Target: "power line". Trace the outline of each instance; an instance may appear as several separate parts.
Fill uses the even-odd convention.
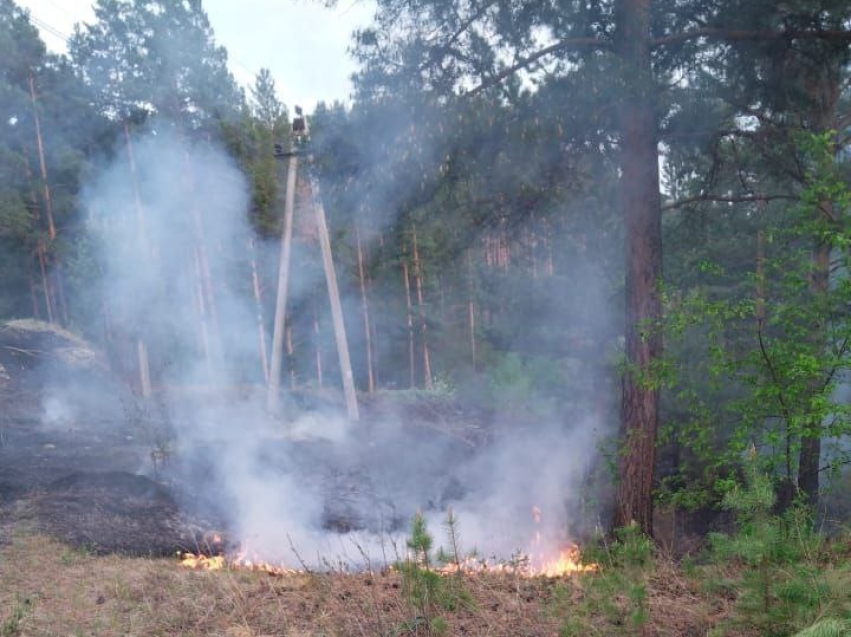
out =
[[[53,26],[30,13],[30,20],[38,29],[47,33],[57,38],[67,45],[69,40],[69,36]]]

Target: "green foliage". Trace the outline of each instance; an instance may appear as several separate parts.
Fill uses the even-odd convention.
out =
[[[127,120],[159,115],[164,122],[178,123],[186,130],[211,130],[216,128],[214,122],[229,118],[244,108],[244,97],[227,67],[227,52],[216,44],[206,13],[200,2],[153,3],[142,0],[98,0],[93,7],[96,20],[77,29],[68,44],[70,56],[80,77],[86,81],[98,110],[106,116]]]
[[[737,593],[737,612],[731,623],[746,626],[768,637],[783,636],[826,616],[845,613],[850,601],[845,573],[836,578],[836,572],[826,565],[827,550],[823,538],[813,531],[812,520],[806,508],[801,506],[792,507],[780,515],[772,513],[775,497],[771,480],[753,464],[745,485],[732,488],[724,497],[724,506],[735,514],[738,530],[733,535],[717,534],[710,535],[713,557],[723,572],[732,563],[737,573],[735,582],[730,584]]]
[[[580,575],[583,579],[583,598],[579,606],[564,610],[568,615],[560,631],[561,637],[576,637],[589,634],[608,636],[622,635],[625,626],[630,633],[641,634],[649,621],[649,601],[648,594],[649,580],[654,570],[655,563],[652,541],[635,525],[616,529],[614,541],[602,543],[583,552],[583,562],[599,564],[599,571]],[[600,621],[601,615],[605,622]]]
[[[18,600],[16,604],[14,605],[10,614],[0,625],[0,637],[16,637],[22,634],[21,625],[22,621],[33,611],[33,600],[27,597]]]
[[[405,561],[396,564],[403,577],[403,591],[417,615],[411,626],[416,627],[422,625],[428,635],[444,635],[447,629],[446,620],[439,616],[439,611],[454,611],[463,606],[471,606],[472,602],[468,592],[463,587],[463,574],[460,568],[461,556],[459,549],[458,520],[450,509],[445,520],[445,527],[449,548],[439,550],[436,555],[432,554],[434,540],[428,529],[424,516],[418,512],[412,520],[411,533],[407,543],[409,555]],[[447,564],[451,565],[450,573],[442,574],[439,569]]]
[[[775,215],[746,230],[754,237],[752,269],[737,272],[710,262],[700,269],[700,282],[684,292],[667,294],[670,387],[667,401],[672,415],[663,440],[689,452],[682,458],[680,474],[669,479],[669,488],[679,502],[699,505],[718,501],[717,479],[739,467],[742,457],[752,446],[758,450],[758,462],[774,483],[778,494],[795,484],[803,486],[825,463],[824,458],[814,456],[807,442],[820,439],[833,450],[828,460],[837,467],[847,459],[838,444],[851,432],[851,411],[836,391],[851,366],[851,317],[847,309],[851,300],[851,285],[846,272],[851,228],[841,222],[851,201],[851,190],[839,172],[830,134],[800,136],[797,146],[808,166],[798,205],[777,207]],[[788,505],[787,494],[779,505]]]
[[[851,636],[851,624],[845,621],[830,619],[825,619],[817,622],[811,626],[795,633],[794,637],[847,637]]]

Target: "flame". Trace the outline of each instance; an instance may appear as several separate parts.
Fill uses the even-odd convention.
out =
[[[207,556],[202,554],[184,553],[179,554],[181,565],[190,568],[198,570],[221,570],[229,565],[224,555]]]
[[[549,538],[545,541],[541,526],[543,516],[541,507],[533,504],[532,517],[536,527],[528,552],[517,552],[510,561],[500,561],[495,558],[485,559],[473,556],[431,568],[442,575],[451,575],[457,573],[472,573],[509,574],[532,578],[536,577],[557,578],[576,574],[599,572],[600,566],[594,563],[583,563],[579,546],[573,543],[562,545],[555,557],[553,549],[558,543]],[[207,556],[201,553],[180,553],[181,566],[199,570],[241,569],[263,572],[275,575],[294,574],[300,571],[261,559],[255,554],[250,558],[250,551],[244,549],[230,556],[220,554]],[[212,546],[222,546],[222,538],[216,534],[209,539]]]
[[[236,569],[263,572],[275,575],[293,574],[299,571],[255,558],[248,558],[248,551],[242,551],[232,557],[228,557],[224,555],[215,555],[209,556],[199,553],[191,553],[187,552],[179,554],[180,564],[185,567],[197,570],[203,570],[214,571],[226,569]]]
[[[545,558],[535,571],[537,575],[545,577],[558,577],[578,573],[599,572],[599,565],[594,563],[582,564],[580,550],[578,546],[574,545],[560,551],[558,558],[546,560]]]

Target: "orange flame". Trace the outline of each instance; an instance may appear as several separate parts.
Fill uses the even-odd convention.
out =
[[[577,574],[598,572],[600,568],[598,564],[582,562],[580,548],[574,543],[560,549],[557,558],[552,555],[552,547],[558,543],[544,541],[541,528],[542,510],[537,504],[532,506],[532,516],[536,526],[529,553],[516,554],[510,562],[503,562],[493,559],[485,560],[470,556],[457,563],[448,563],[433,569],[444,576],[460,572],[471,573],[513,574],[523,577],[541,577],[554,578]],[[202,554],[184,553],[180,555],[182,566],[199,570],[220,570],[228,568],[259,571],[275,575],[292,574],[300,572],[284,566],[253,557],[249,558],[249,551],[243,550],[231,557],[220,555],[207,556]],[[221,544],[221,538],[215,534],[212,539],[213,544]]]
[[[574,546],[561,550],[558,558],[546,560],[543,560],[539,567],[535,569],[535,574],[544,577],[558,577],[578,573],[599,572],[599,565],[592,563],[586,564],[582,564],[579,546]]]
[[[230,558],[223,555],[207,556],[199,553],[195,554],[186,552],[179,555],[181,565],[190,569],[214,571],[226,569],[234,569],[264,572],[275,575],[292,574],[299,571],[265,561],[246,557],[248,553],[244,551]]]

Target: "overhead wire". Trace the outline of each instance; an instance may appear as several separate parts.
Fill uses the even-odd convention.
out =
[[[67,45],[69,41],[70,37],[62,31],[30,13],[29,19],[39,30],[47,33],[60,40]]]

